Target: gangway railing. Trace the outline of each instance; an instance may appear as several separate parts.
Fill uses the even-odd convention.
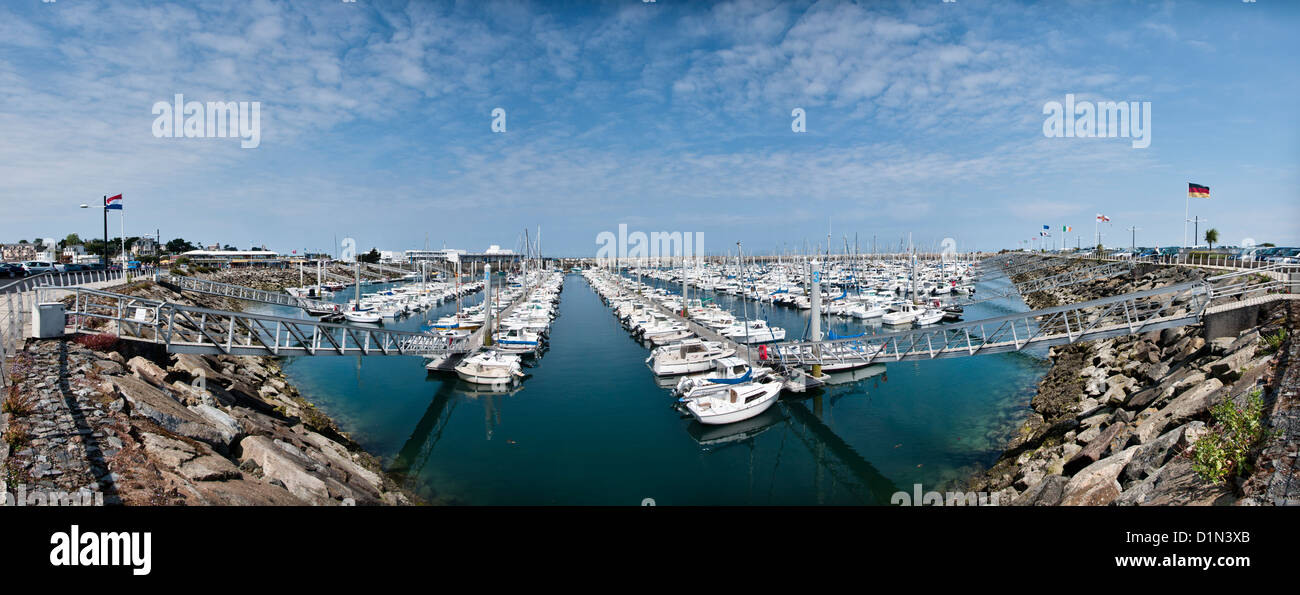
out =
[[[1280,299],[1295,299],[1295,294],[1285,294],[1286,284],[1276,280],[1262,281],[1247,279],[1216,288],[1208,281],[1198,281],[988,319],[845,339],[775,343],[768,346],[769,358],[787,365],[804,365],[836,363],[867,363],[923,360],[1017,351],[1033,346],[1050,346],[1195,324],[1208,312],[1219,312]]]
[[[330,302],[295,296],[287,293],[257,289],[192,277],[168,274],[159,276],[159,282],[182,290],[243,300],[319,311],[338,310],[338,304]]]
[[[466,353],[473,349],[468,339],[453,339],[421,332],[389,329],[377,326],[322,322],[312,319],[301,319],[208,309],[83,288],[70,288],[72,302],[66,312],[74,332],[93,331],[90,321],[97,319],[116,323],[119,338],[128,340],[160,344],[173,353],[216,354],[263,356],[381,355],[420,355]]]

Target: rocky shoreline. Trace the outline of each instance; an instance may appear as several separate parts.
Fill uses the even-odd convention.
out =
[[[360,447],[291,385],[274,357],[171,355],[155,345],[116,340],[111,322],[93,333],[53,340],[29,340],[25,350],[15,358],[11,388],[0,416],[0,461],[9,492],[22,485],[27,492],[42,491],[84,495],[107,504],[146,505],[409,505],[420,501],[385,473],[379,461]],[[122,293],[225,310],[237,306],[224,298],[178,294],[149,281],[111,289]]]
[[[1049,355],[1052,365],[1030,403],[1031,411],[995,464],[969,480],[968,489],[998,494],[1000,502],[1015,505],[1129,505],[1266,504],[1297,503],[1280,476],[1294,473],[1297,423],[1289,418],[1296,399],[1294,386],[1287,392],[1283,380],[1294,344],[1289,338],[1279,348],[1270,347],[1263,338],[1296,326],[1296,302],[1276,302],[1260,309],[1257,318],[1239,335],[1206,341],[1201,324],[1051,348]],[[1227,399],[1244,409],[1250,395],[1257,392],[1263,398],[1266,423],[1275,433],[1255,452],[1254,475],[1216,483],[1201,478],[1194,471],[1189,446],[1215,428],[1210,409]],[[1137,267],[1130,274],[1031,294],[1025,302],[1035,309],[1203,279],[1205,272],[1187,267]],[[1050,276],[1082,263],[1072,263],[1035,272],[1034,276]]]

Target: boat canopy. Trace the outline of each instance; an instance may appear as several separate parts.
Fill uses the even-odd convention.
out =
[[[710,378],[706,379],[709,383],[729,385],[741,384],[749,381],[752,376],[752,368],[747,370],[744,375],[738,378],[731,379],[717,378]]]

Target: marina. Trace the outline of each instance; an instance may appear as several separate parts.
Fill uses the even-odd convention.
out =
[[[703,424],[678,404],[680,376],[658,377],[644,361],[654,342],[625,330],[582,274],[563,275],[563,289],[544,358],[521,360],[526,379],[503,386],[471,383],[452,373],[417,373],[421,358],[295,358],[285,363],[290,379],[319,397],[320,406],[350,426],[363,444],[384,456],[389,466],[432,495],[459,502],[490,503],[624,504],[650,497],[663,504],[886,504],[891,486],[952,480],[990,459],[1013,427],[1046,364],[1039,354],[1023,353],[926,363],[939,374],[910,363],[900,368],[879,364],[826,375],[821,387],[801,394],[785,391],[758,415],[730,424]],[[392,324],[399,329],[418,329],[455,311],[455,304],[446,304]],[[768,319],[799,329],[807,327],[808,311],[780,307]],[[729,311],[742,309],[738,297],[720,293],[712,297]],[[1024,307],[1013,303],[975,305],[976,312]],[[288,308],[266,305],[262,312],[288,314]],[[1004,388],[993,392],[982,388],[984,382]],[[596,492],[585,488],[594,482],[606,486]],[[582,465],[570,465],[579,451]]]

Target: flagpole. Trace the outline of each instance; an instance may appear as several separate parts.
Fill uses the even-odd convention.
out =
[[[1186,225],[1189,214],[1190,190],[1188,194],[1185,198],[1185,208],[1184,231],[1184,235],[1183,248],[1188,246],[1187,242]]]

